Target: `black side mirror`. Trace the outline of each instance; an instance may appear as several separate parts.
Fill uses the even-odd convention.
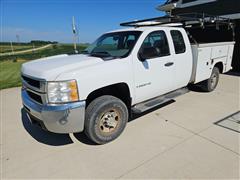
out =
[[[144,61],[148,59],[152,59],[153,58],[158,57],[158,50],[157,52],[156,48],[152,47],[148,47],[146,48],[142,48],[142,49],[139,53],[139,60],[143,62]]]
[[[147,58],[143,53],[144,52],[139,52],[139,55],[138,56],[140,61],[144,62]]]

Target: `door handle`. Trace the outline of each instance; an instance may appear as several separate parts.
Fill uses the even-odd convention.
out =
[[[174,63],[173,62],[169,62],[164,65],[167,67],[172,66]]]

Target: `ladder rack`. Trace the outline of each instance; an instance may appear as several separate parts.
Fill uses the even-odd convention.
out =
[[[137,27],[156,26],[165,26],[169,25],[174,26],[175,23],[177,27],[178,25],[179,27],[179,22],[184,28],[193,27],[200,27],[204,29],[206,27],[215,25],[217,30],[223,25],[228,26],[228,29],[234,29],[234,24],[230,19],[219,16],[210,15],[203,13],[202,14],[198,13],[184,13],[186,14],[181,14],[173,16],[169,15],[153,18],[128,22],[122,23],[119,25],[122,26],[132,27],[139,28]]]

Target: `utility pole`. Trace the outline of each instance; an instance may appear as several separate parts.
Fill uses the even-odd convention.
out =
[[[34,43],[32,44],[33,50],[32,52],[34,53],[35,49]]]
[[[72,26],[73,36],[74,50],[76,54],[78,53],[77,46],[78,38],[78,34],[77,29],[75,23],[75,19],[73,15],[72,20]]]
[[[13,55],[14,53],[14,51],[12,41],[10,42],[12,53]]]

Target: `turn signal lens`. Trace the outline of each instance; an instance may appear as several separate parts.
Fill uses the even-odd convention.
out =
[[[71,81],[70,84],[71,93],[70,94],[71,101],[78,101],[79,100],[78,93],[77,85],[76,81]]]

